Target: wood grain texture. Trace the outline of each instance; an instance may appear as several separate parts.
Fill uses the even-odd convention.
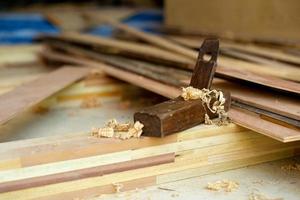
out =
[[[145,44],[131,42],[110,38],[103,38],[103,37],[77,33],[65,33],[55,37],[50,37],[46,38],[46,42],[48,39],[50,43],[57,40],[71,42],[77,44],[81,44],[89,46],[93,48],[97,51],[113,54],[118,54],[125,55],[131,57],[135,57],[140,59],[142,58],[149,61],[153,62],[158,61],[164,64],[170,64],[176,66],[181,66],[185,68],[191,68],[195,65],[193,59],[187,58],[180,54],[173,53],[157,47]]]
[[[221,45],[221,51],[223,48],[227,48],[252,55],[254,55],[258,56],[262,58],[267,58],[270,60],[274,60],[296,65],[300,65],[300,58],[296,55],[291,54],[283,51],[283,49],[264,46],[252,43],[241,43],[233,42],[229,40],[223,40],[222,38]],[[200,43],[204,38],[200,36],[193,36],[191,37],[175,35],[171,35],[166,37],[181,44],[188,47],[196,49],[199,48]]]
[[[226,79],[241,81],[254,84],[262,85],[272,89],[294,93],[300,95],[300,84],[283,79],[288,79],[293,78],[293,80],[300,80],[300,69],[296,68],[290,70],[286,68],[278,67],[274,69],[274,67],[255,63],[247,62],[242,60],[226,57],[220,55],[216,72],[216,76]],[[190,53],[181,55],[170,52],[140,43],[128,42],[120,40],[108,39],[114,42],[102,43],[107,40],[100,37],[78,34],[74,34],[72,33],[53,38],[54,42],[56,40],[81,44],[98,45],[103,45],[107,48],[113,48],[115,52],[124,51],[125,48],[128,53],[127,57],[133,54],[139,54],[138,59],[149,57],[148,61],[153,62],[160,58],[163,60],[171,62],[176,59],[180,60],[179,65],[172,65],[175,66],[181,66],[181,68],[185,68],[192,70],[197,58],[197,52],[186,47],[175,44],[171,46],[177,45],[184,49],[188,49]],[[154,36],[171,43],[174,43],[158,36]],[[193,55],[192,58],[183,57],[187,55]],[[169,55],[165,56],[163,51],[168,52]],[[63,44],[60,48],[66,48]],[[154,57],[151,58],[152,53]],[[160,62],[164,64],[167,62]],[[158,47],[164,47],[163,45]],[[148,35],[148,33],[143,33]],[[53,40],[52,43],[54,45]]]
[[[18,87],[12,91],[6,93],[0,96],[0,124],[5,123],[19,113],[36,104],[40,102],[44,99],[57,92],[72,83],[82,78],[87,75],[90,71],[90,69],[86,68],[67,67],[63,67],[42,77],[28,83],[22,85]]]
[[[256,83],[256,80],[248,77],[242,76],[238,73],[231,75],[232,71],[229,73],[223,73],[224,68],[229,70],[233,68],[233,67],[242,71],[247,71],[252,72],[252,76],[256,77],[255,74],[271,75],[273,76],[296,81],[300,81],[300,68],[292,66],[289,70],[280,68],[280,65],[275,71],[274,66],[266,66],[260,65],[259,68],[257,64],[231,58],[222,56],[219,56],[218,61],[219,65],[223,67],[218,69],[216,75],[220,75],[224,78],[228,78],[232,79],[232,78],[253,83]],[[196,61],[197,57],[197,51],[195,51],[179,44],[177,44],[163,37],[144,32],[120,23],[114,22],[109,22],[114,26],[119,29],[129,33],[147,42],[179,54],[183,55]],[[274,82],[274,86],[278,88],[278,83]],[[265,86],[270,86],[270,83]]]
[[[248,112],[244,110],[239,109],[235,108],[236,109],[231,109],[229,112],[229,117],[237,124],[250,129],[257,132],[273,138],[280,141],[285,142],[289,142],[296,141],[300,140],[300,129],[298,128],[290,128],[283,126],[282,125],[273,123],[270,121],[260,118],[259,115]]]
[[[227,81],[220,80],[213,85],[217,88],[228,89],[232,93],[232,97],[236,100],[246,104],[272,112],[288,117],[293,119],[300,120],[300,114],[299,97],[292,97],[288,95],[283,95],[278,93],[274,93],[250,87],[234,84]]]
[[[126,191],[127,184],[132,183],[130,188],[132,189],[144,187],[150,184],[156,185],[184,179],[198,176],[246,166],[278,159],[290,157],[294,155],[294,150],[290,148],[281,148],[283,149],[268,150],[263,153],[258,151],[253,151],[249,150],[240,155],[233,153],[224,156],[220,156],[218,159],[207,162],[203,162],[203,160],[197,159],[182,162],[178,162],[162,165],[128,171],[118,173],[118,175],[114,174],[105,175],[105,176],[96,177],[49,185],[10,192],[0,194],[0,199],[23,199],[21,200],[30,199],[65,199],[66,195],[71,198],[82,197],[82,198],[91,197],[88,195],[99,195],[107,193],[115,193],[112,183],[119,183],[124,185]],[[147,184],[143,184],[142,180]]]
[[[91,177],[100,176],[125,171],[131,170],[163,164],[174,162],[175,158],[175,153],[168,153],[170,154],[165,154],[157,156],[152,156],[129,161],[122,162],[110,164],[102,166],[82,169],[55,174],[24,179],[13,181],[8,182],[0,183],[0,193],[19,190],[29,188],[58,183],[77,180]]]
[[[211,118],[216,118],[217,114],[210,111],[203,103],[201,99],[185,101],[182,97],[177,97],[177,98],[163,102],[153,106],[146,108],[139,111],[134,114],[134,121],[140,121],[144,126],[143,131],[143,135],[148,136],[160,137],[164,137],[173,133],[179,132],[203,123],[205,122],[205,113]],[[224,107],[225,111],[228,111],[230,106],[230,93],[227,92],[223,94],[226,101]],[[212,99],[212,105],[216,100],[217,99]]]

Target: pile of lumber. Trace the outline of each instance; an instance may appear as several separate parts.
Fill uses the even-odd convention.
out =
[[[1,144],[0,161],[1,170],[0,175],[0,199],[64,199],[87,198],[109,193],[116,193],[116,185],[120,187],[122,191],[170,182],[211,173],[242,167],[255,164],[294,156],[299,154],[300,142],[293,142],[285,144],[236,125],[231,124],[227,126],[218,127],[203,125],[163,138],[157,138],[143,137],[138,139],[122,140],[107,138],[96,138],[87,133],[32,139]]]
[[[180,94],[180,88],[188,85],[197,57],[197,51],[193,49],[181,38],[180,42],[185,43],[186,47],[174,42],[174,37],[167,39],[163,37],[146,33],[113,21],[109,22],[118,29],[122,30],[147,43],[126,41],[113,38],[105,38],[75,33],[69,33],[54,37],[46,37],[45,39],[49,47],[47,51],[42,52],[43,57],[50,61],[100,68],[107,74],[173,99]],[[255,131],[284,142],[296,141],[300,139],[300,109],[299,105],[300,85],[300,70],[296,56],[291,56],[286,60],[295,62],[275,64],[268,57],[284,59],[281,53],[268,53],[261,48],[258,54],[252,55],[254,50],[246,47],[246,51],[239,51],[241,45],[231,45],[225,42],[225,47],[221,44],[221,54],[218,59],[218,65],[215,78],[212,87],[231,91],[233,102],[229,115],[234,123],[241,125]]]
[[[295,56],[285,57],[278,51],[266,51],[261,48],[257,50],[225,42],[221,47],[221,52],[213,87],[231,92],[233,101],[229,114],[232,122],[225,126],[203,125],[162,138],[143,137],[126,140],[94,137],[88,132],[0,143],[0,199],[70,199],[95,197],[99,195],[166,183],[188,178],[299,155],[300,151],[300,109],[299,105],[300,85],[300,70],[298,60]],[[85,77],[96,69],[116,78],[146,89],[169,98],[176,98],[181,92],[181,88],[188,85],[197,57],[197,52],[193,40],[180,37],[167,36],[163,37],[142,32],[115,22],[109,22],[114,26],[134,37],[132,41],[94,36],[76,33],[65,33],[58,36],[48,36],[44,38],[47,48],[40,53],[47,65],[62,66],[43,76],[16,87],[0,91],[0,121],[1,125],[30,107],[39,103],[50,96],[57,99],[99,94],[100,90],[91,90],[86,88],[83,82],[76,83],[77,88],[73,92],[56,94],[61,89]],[[91,82],[101,83],[101,77]],[[197,39],[199,46],[202,41]]]

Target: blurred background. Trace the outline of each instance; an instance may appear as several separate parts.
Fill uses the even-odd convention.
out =
[[[57,33],[61,31],[77,31],[103,35],[104,36],[112,33],[110,27],[101,26],[101,19],[106,18],[111,18],[121,20],[124,22],[147,31],[158,33],[193,35],[207,35],[220,37],[239,41],[267,43],[271,44],[290,45],[294,46],[299,44],[300,38],[299,32],[300,30],[300,2],[296,0],[289,0],[285,1],[275,0],[268,1],[252,0],[239,1],[237,0],[223,1],[219,0],[212,1],[198,0],[189,0],[187,1],[177,0],[94,0],[79,1],[38,0],[14,0],[10,1],[0,1],[0,8],[1,12],[0,19],[0,44],[26,43],[32,42],[36,35],[43,33]]]

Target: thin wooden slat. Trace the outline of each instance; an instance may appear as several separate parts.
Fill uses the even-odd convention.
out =
[[[114,21],[107,21],[112,25],[117,28],[130,34],[147,42],[171,51],[185,56],[192,59],[196,60],[198,55],[197,51],[182,46],[160,36],[144,32],[124,24]],[[251,63],[226,57],[219,56],[218,61],[219,65],[224,66],[222,67],[230,68],[234,67],[243,70],[247,70],[256,73],[260,72],[268,75],[272,74],[279,77],[296,81],[300,81],[300,69],[296,67],[292,67],[287,74],[287,69],[283,70],[272,70],[272,68],[268,67],[259,66],[256,64]],[[222,71],[218,70],[216,76],[218,73],[222,74]],[[240,76],[239,80],[244,80],[244,78]]]
[[[134,56],[140,58],[151,61],[159,61],[165,64],[169,64],[177,66],[181,66],[187,68],[192,68],[194,64],[193,59],[187,58],[180,54],[173,53],[157,47],[145,44],[136,43],[119,40],[111,38],[105,38],[86,34],[74,33],[64,33],[60,35],[54,37],[52,36],[47,38],[51,43],[56,40],[60,40],[82,44],[92,46],[95,50],[104,51],[113,54],[118,53],[124,55],[130,56]]]
[[[260,118],[259,115],[255,114],[250,114],[250,113],[243,110],[243,111],[239,109],[230,109],[229,114],[230,118],[236,123],[244,127],[248,128],[257,132],[273,138],[283,142],[287,142],[296,141],[300,140],[300,132],[299,128],[294,128],[294,129],[283,126],[279,124],[276,124],[264,119]]]
[[[226,57],[220,55],[218,59],[218,65],[216,72],[216,76],[226,79],[234,80],[243,81],[247,83],[262,85],[272,89],[288,92],[295,93],[300,95],[300,84],[290,81],[275,77],[278,76],[285,78],[289,78],[291,74],[296,77],[300,77],[300,71],[298,70],[292,73],[288,71],[279,69],[280,70],[274,70],[271,65],[271,68],[252,63],[246,62],[244,61]],[[145,45],[146,49],[142,51],[138,50],[140,47],[144,47],[143,44],[136,43],[113,39],[107,39],[99,37],[89,35],[79,34],[71,33],[73,34],[62,35],[56,38],[56,40],[68,42],[72,41],[80,44],[99,45],[111,45],[110,47],[117,49],[113,52],[124,51],[125,46],[127,51],[132,53],[130,54],[142,53],[144,57],[149,54],[156,53],[157,50],[153,51],[154,49],[149,49]],[[176,55],[174,56],[181,60],[181,63],[188,63],[188,69],[192,69],[196,60],[197,56],[197,52],[193,50],[187,49],[195,55],[188,61],[181,58]],[[103,44],[103,40],[106,41],[106,40],[113,41],[113,44],[107,43]],[[165,57],[161,54],[163,59],[170,59],[174,60],[174,58],[169,57]],[[60,48],[66,48],[63,44]],[[156,57],[159,57],[160,55],[155,54]],[[270,78],[270,74],[276,76],[271,76]],[[186,49],[188,48],[182,47]]]
[[[70,171],[49,175],[42,176],[19,180],[1,183],[0,186],[0,193],[18,190],[46,185],[64,182],[87,178],[97,176],[101,176],[109,174],[141,168],[148,167],[174,162],[175,158],[174,152],[173,153],[165,154],[157,156],[152,156],[129,161],[119,162],[102,166]]]
[[[300,65],[300,59],[298,56],[287,53],[286,53],[280,49],[273,48],[246,43],[245,44],[241,43],[236,43],[225,40],[221,40],[221,49],[225,48],[229,48],[235,50],[249,54],[255,55],[273,60],[277,60],[279,61],[297,65]],[[181,44],[191,48],[199,48],[199,44],[203,41],[204,37],[195,37],[177,36],[173,36],[169,35],[168,38]]]
[[[230,91],[234,99],[238,101],[258,108],[279,114],[283,116],[286,116],[293,119],[300,120],[300,113],[299,98],[280,94],[262,90],[263,89],[258,89],[250,87],[234,84],[227,81],[219,80],[213,85],[217,88],[226,89]]]
[[[87,68],[67,67],[63,67],[42,77],[28,83],[23,84],[12,91],[5,93],[0,96],[0,124],[5,123],[19,113],[36,104],[40,102],[44,99],[57,92],[65,87],[70,84],[82,78],[87,75],[91,70]]]

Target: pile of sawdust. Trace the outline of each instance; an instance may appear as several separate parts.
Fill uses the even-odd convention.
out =
[[[204,88],[200,90],[201,89],[194,88],[190,86],[189,87],[183,88],[182,87],[182,92],[181,96],[185,101],[192,100],[201,99],[203,104],[204,105],[213,113],[217,113],[218,115],[218,119],[216,120],[216,124],[219,125],[223,125],[228,124],[229,120],[228,115],[225,109],[224,105],[226,100],[223,95],[222,91],[212,90],[206,89]],[[209,118],[208,114],[205,114],[205,124],[214,124],[214,122]],[[212,99],[216,99],[216,100],[211,106],[211,101]]]
[[[235,181],[225,180],[220,180],[222,181],[217,181],[213,183],[208,183],[206,187],[206,189],[210,190],[217,191],[223,190],[227,192],[231,192],[237,189],[238,189],[239,185],[239,183]]]
[[[142,128],[145,126],[138,121],[137,120],[134,124],[130,123],[118,123],[116,119],[112,119],[107,122],[104,127],[100,128],[93,128],[91,132],[93,136],[99,137],[114,138],[125,139],[134,138],[138,138],[140,137],[142,133]]]

